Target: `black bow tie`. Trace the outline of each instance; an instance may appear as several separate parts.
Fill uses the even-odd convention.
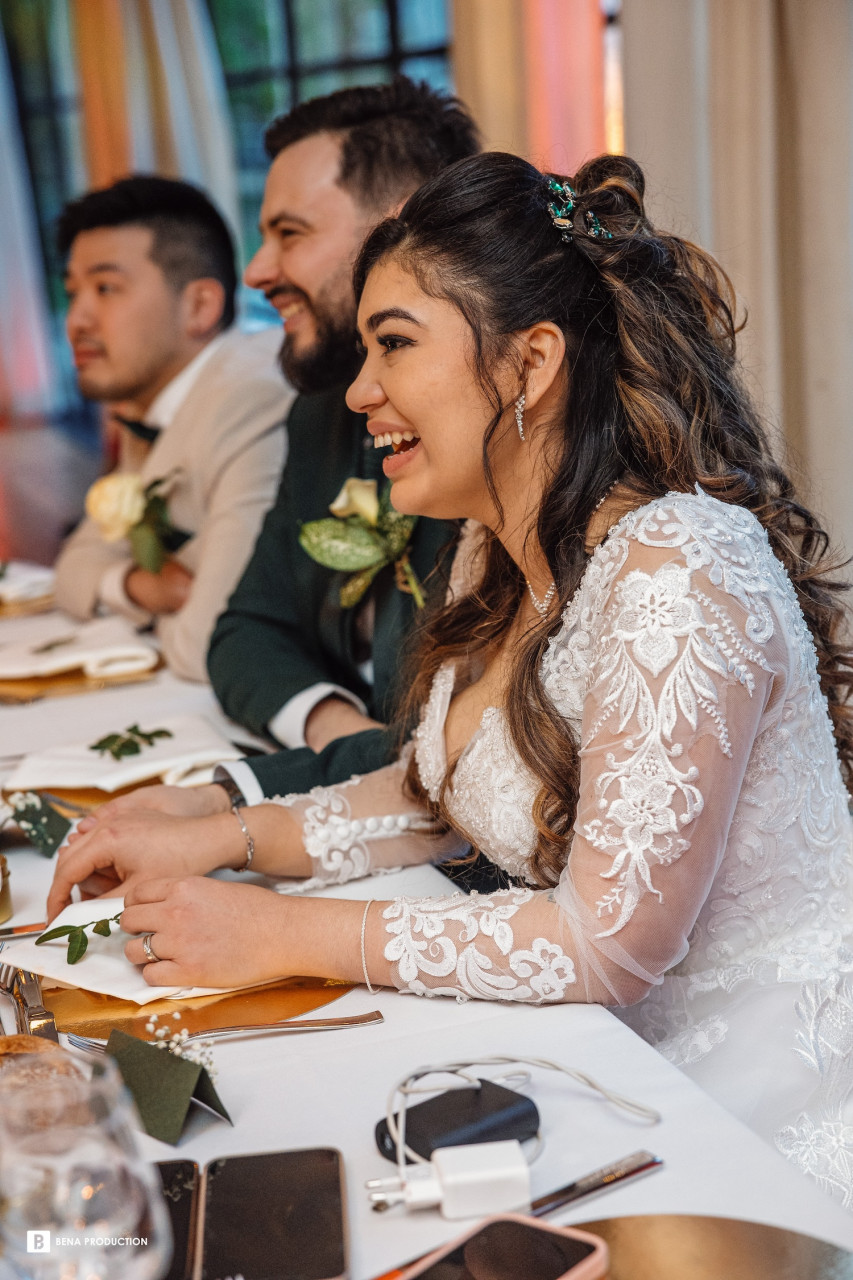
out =
[[[150,425],[140,420],[129,419],[117,413],[112,413],[115,420],[128,430],[136,437],[148,443],[152,443],[159,436],[161,428]]]

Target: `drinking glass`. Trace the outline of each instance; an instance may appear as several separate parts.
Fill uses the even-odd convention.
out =
[[[162,1280],[171,1258],[171,1232],[156,1170],[139,1157],[133,1134],[135,1112],[115,1064],[106,1057],[91,1067],[61,1050],[48,1054],[22,1055],[0,1069],[0,1235],[4,1259],[17,1275],[32,1280]]]

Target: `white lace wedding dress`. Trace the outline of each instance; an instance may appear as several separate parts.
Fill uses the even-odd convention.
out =
[[[555,890],[518,887],[484,896],[394,901],[382,913],[398,987],[420,994],[535,1002],[594,1001],[621,1006],[619,1016],[846,1205],[853,1205],[853,839],[827,708],[819,687],[814,647],[788,578],[755,517],[698,492],[669,495],[625,516],[595,551],[542,664],[544,687],[582,744],[580,795],[570,859]],[[459,839],[436,840],[425,817],[402,793],[405,761],[340,786],[282,799],[301,819],[317,882],[340,881],[459,850]],[[456,764],[448,799],[455,823],[494,862],[524,882],[536,833],[531,815],[538,785],[515,753],[500,708],[490,708]],[[444,724],[450,699],[469,674],[446,666],[438,674],[413,745],[423,785],[436,797],[445,771]],[[477,567],[470,526],[457,557],[455,591],[464,591]]]

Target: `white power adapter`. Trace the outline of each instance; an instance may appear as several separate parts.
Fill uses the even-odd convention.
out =
[[[379,1211],[401,1204],[411,1210],[439,1206],[443,1216],[449,1220],[530,1209],[530,1177],[528,1164],[517,1139],[443,1148],[434,1151],[429,1162],[405,1167],[404,1176],[367,1181],[372,1208]]]

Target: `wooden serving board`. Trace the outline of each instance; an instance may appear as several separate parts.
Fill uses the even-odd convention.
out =
[[[294,977],[277,982],[230,993],[151,1002],[143,1006],[108,996],[72,988],[45,989],[43,995],[44,1004],[54,1015],[58,1030],[107,1039],[113,1028],[149,1040],[152,1034],[144,1029],[154,1012],[160,1021],[177,1029],[204,1031],[229,1026],[246,1026],[284,1020],[325,1006],[353,989],[353,985],[320,978]],[[171,1019],[175,1011],[181,1014],[180,1021]]]
[[[81,669],[60,672],[49,676],[24,677],[12,679],[0,679],[0,702],[11,703],[19,702],[23,704],[49,697],[75,695],[150,681],[163,664],[160,660],[155,666],[145,671],[112,676],[86,676]]]

